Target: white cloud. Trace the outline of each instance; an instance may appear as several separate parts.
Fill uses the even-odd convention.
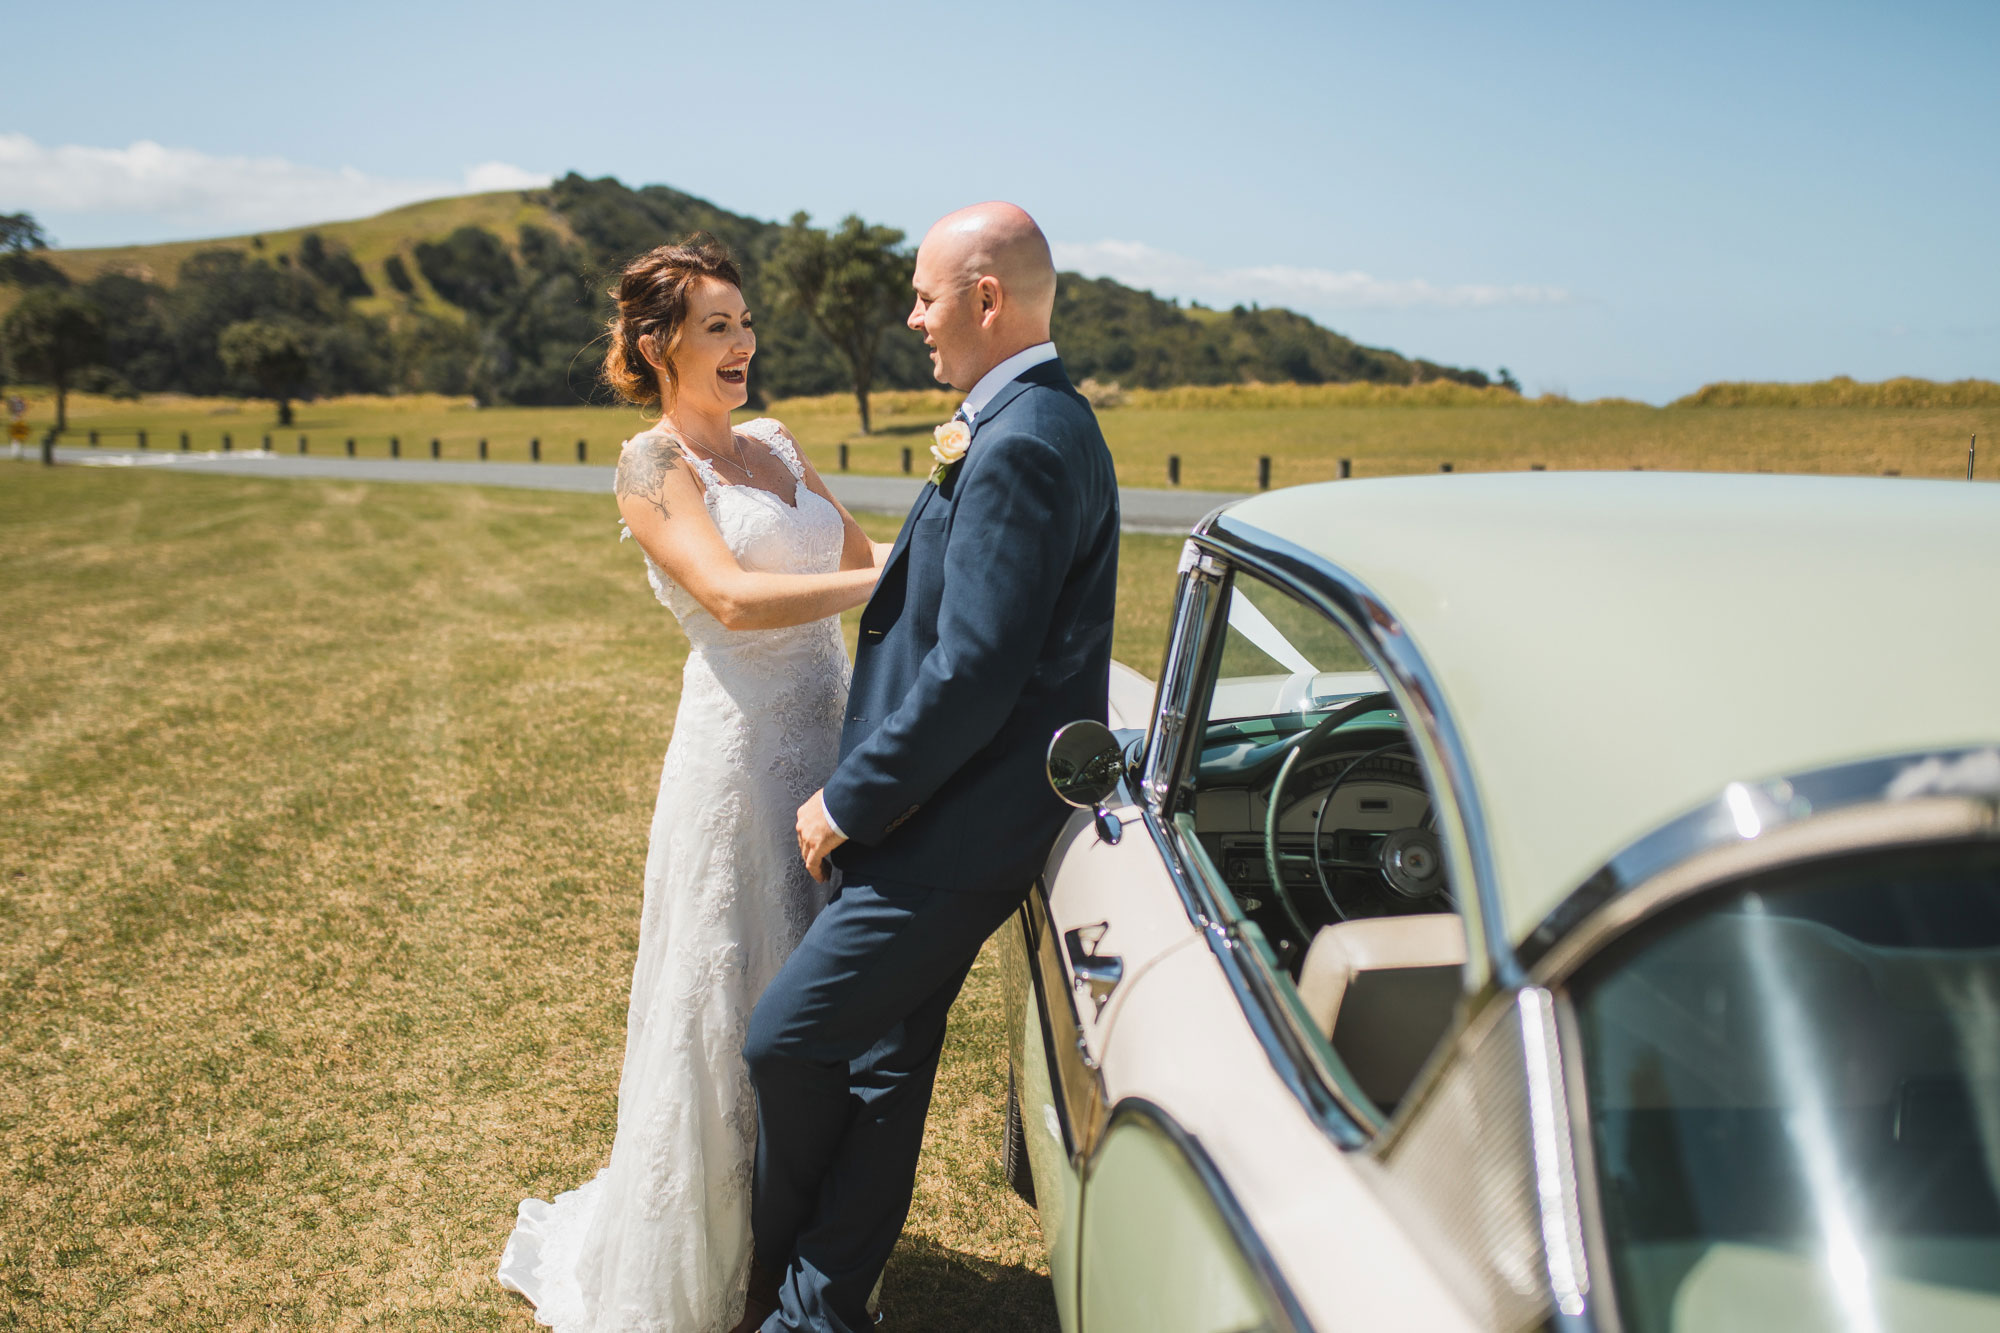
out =
[[[219,156],[142,140],[120,149],[75,145],[44,146],[23,134],[0,133],[0,198],[8,209],[24,209],[39,214],[119,215],[148,223],[133,230],[192,229],[211,233],[297,225],[364,216],[419,200],[460,193],[547,185],[551,177],[497,161],[470,166],[459,179],[377,177],[348,166],[335,170],[296,164],[280,157]]]
[[[1276,265],[1222,268],[1135,241],[1107,240],[1089,243],[1059,243],[1052,246],[1058,267],[1092,276],[1107,276],[1137,287],[1221,307],[1250,302],[1320,310],[1437,308],[1464,309],[1568,303],[1571,294],[1561,288],[1524,285],[1471,284],[1439,285],[1423,279],[1381,279],[1363,272]]]
[[[545,187],[551,182],[551,176],[547,173],[531,172],[508,163],[491,161],[468,168],[464,174],[464,185],[468,192],[486,192],[513,189],[531,189]]]

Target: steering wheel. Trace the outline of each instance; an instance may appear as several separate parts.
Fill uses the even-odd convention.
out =
[[[1303,942],[1309,942],[1310,933],[1284,880],[1278,845],[1278,823],[1283,807],[1284,790],[1294,768],[1326,747],[1330,735],[1359,716],[1393,706],[1393,698],[1385,692],[1365,696],[1334,711],[1296,741],[1282,763],[1268,794],[1264,841],[1266,866],[1273,892]],[[1335,869],[1377,870],[1398,895],[1417,901],[1442,889],[1443,858],[1427,814],[1425,821],[1415,828],[1394,831],[1385,841],[1379,856],[1366,862],[1332,862]],[[1315,877],[1336,920],[1348,919],[1331,890],[1327,859],[1322,853],[1320,842],[1326,814],[1339,787],[1366,762],[1390,751],[1409,749],[1408,738],[1399,736],[1396,740],[1356,756],[1343,766],[1323,795],[1313,823],[1311,853]]]

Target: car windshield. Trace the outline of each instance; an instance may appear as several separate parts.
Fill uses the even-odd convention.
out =
[[[1598,1195],[1622,1322],[1628,1330],[1935,1330],[2000,1324],[2000,849],[1989,844],[1884,853],[1762,875],[1686,906],[1595,961],[1572,983]]]

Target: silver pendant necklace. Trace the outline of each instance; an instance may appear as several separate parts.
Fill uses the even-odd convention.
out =
[[[675,431],[685,444],[696,449],[716,462],[729,464],[742,473],[746,480],[754,480],[754,474],[743,460],[740,437],[732,430],[730,435],[732,447],[733,457],[725,456],[720,452],[709,447],[695,442],[687,432],[675,426]]]

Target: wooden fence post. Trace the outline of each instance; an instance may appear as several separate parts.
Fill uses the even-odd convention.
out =
[[[400,458],[400,442],[399,437],[392,435],[389,440],[390,452],[390,458]]]
[[[903,473],[908,474],[912,473],[912,450],[908,447],[904,447],[901,452],[901,466]]]
[[[1170,486],[1178,486],[1180,482],[1180,456],[1176,454],[1167,456],[1167,479]]]
[[[1352,460],[1344,458],[1339,460],[1338,469],[1338,475],[1339,479],[1347,479],[1351,477],[1352,473]]]
[[[430,440],[430,455],[432,459],[437,459],[441,457],[441,443],[439,439],[435,437]]]
[[[262,447],[264,452],[272,452],[273,437],[268,433],[263,436],[263,442]]]
[[[587,446],[586,440],[579,438],[576,444],[576,456],[578,464],[586,462]]]
[[[1454,465],[1450,462],[1445,462],[1440,464],[1440,472],[1448,474],[1454,472]]]
[[[1266,490],[1270,489],[1271,471],[1271,460],[1269,456],[1260,456],[1258,460],[1258,490]]]
[[[530,451],[531,461],[540,462],[540,445],[538,437],[533,437],[530,442]]]
[[[183,431],[179,435],[180,451],[187,451],[191,448],[189,432]]]
[[[148,435],[146,429],[141,429],[137,431],[137,448],[143,452],[148,449]]]
[[[88,434],[88,441],[89,447],[95,448],[99,446],[99,432],[95,429],[91,429]]]
[[[849,446],[845,443],[838,445],[838,470],[845,472],[849,467]]]
[[[354,457],[356,453],[356,440],[352,437],[347,437],[345,441],[345,452],[348,457]]]
[[[488,440],[483,437],[478,440],[478,457],[481,461],[488,459]]]
[[[223,451],[231,451],[233,448],[232,436],[227,432],[223,432],[221,442],[221,447]]]

